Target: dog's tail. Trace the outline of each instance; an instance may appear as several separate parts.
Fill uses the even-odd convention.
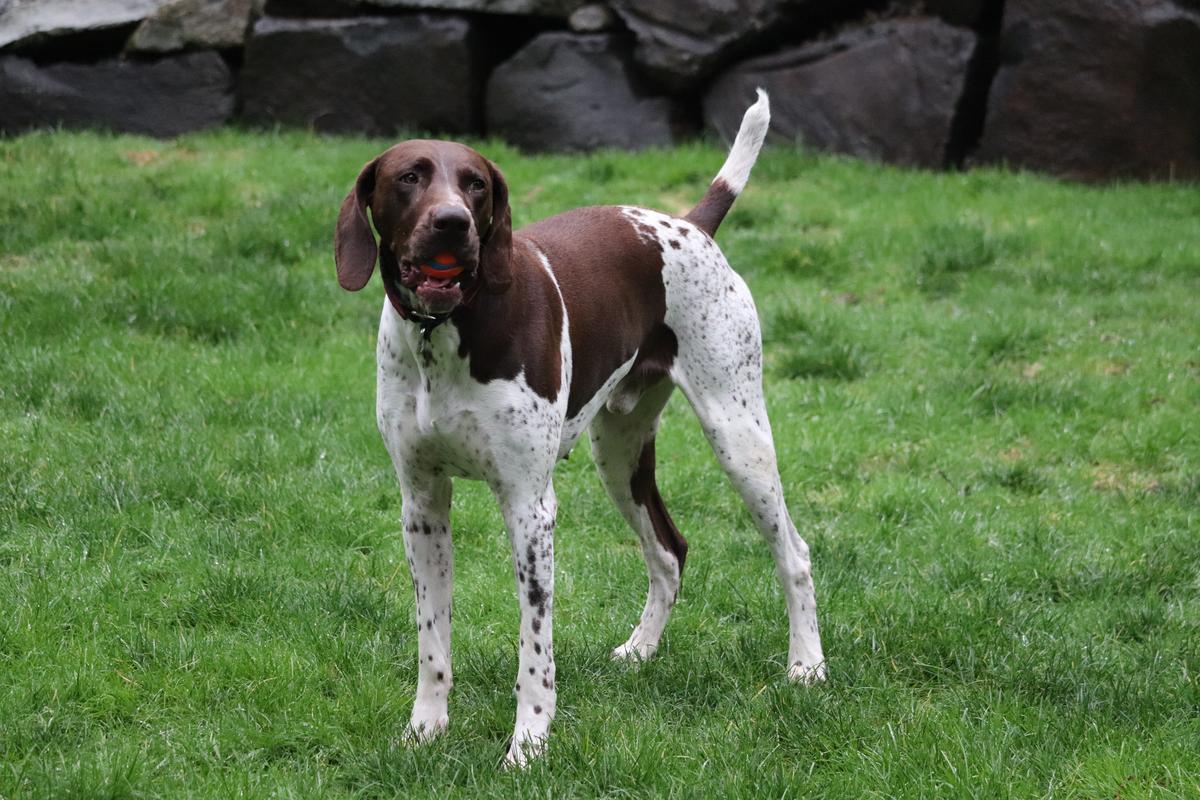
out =
[[[763,143],[770,121],[769,101],[766,92],[759,87],[757,91],[757,101],[746,111],[727,159],[700,202],[684,218],[712,236],[718,227],[745,186]]]

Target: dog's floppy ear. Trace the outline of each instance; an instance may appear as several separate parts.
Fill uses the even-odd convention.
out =
[[[343,201],[336,225],[334,246],[336,267],[339,284],[346,290],[357,291],[363,288],[369,280],[375,267],[379,251],[367,214],[367,207],[375,187],[377,158],[365,164],[356,181],[355,186]]]
[[[500,294],[508,289],[512,280],[511,264],[512,234],[511,213],[508,198],[508,188],[503,175],[492,161],[487,162],[491,174],[492,188],[492,219],[487,233],[481,245],[479,272],[482,285],[489,293]]]

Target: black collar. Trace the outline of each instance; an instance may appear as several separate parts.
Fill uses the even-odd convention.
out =
[[[428,315],[406,307],[404,312],[401,314],[418,325],[425,340],[429,340],[433,331],[448,320],[453,312],[435,315]]]

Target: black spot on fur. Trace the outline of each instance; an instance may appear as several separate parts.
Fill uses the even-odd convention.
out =
[[[531,575],[529,578],[529,586],[527,598],[530,604],[534,606],[543,606],[546,600],[546,595],[537,578]]]

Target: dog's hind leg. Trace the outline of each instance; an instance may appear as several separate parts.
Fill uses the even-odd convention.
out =
[[[674,388],[671,380],[664,378],[645,390],[631,411],[623,415],[603,408],[592,422],[590,432],[594,459],[603,482],[612,500],[640,539],[649,577],[649,587],[644,612],[628,640],[612,652],[615,659],[647,659],[655,652],[675,601],[688,546],[668,514],[655,482],[655,437],[660,415]]]
[[[728,288],[721,291],[722,303],[709,314],[722,317],[723,337],[702,336],[703,331],[689,328],[689,320],[680,320],[680,354],[671,372],[698,415],[703,430],[720,463],[748,509],[755,524],[771,549],[789,614],[789,677],[804,682],[824,679],[826,668],[817,624],[815,595],[808,546],[799,535],[787,511],[763,394],[761,337],[755,307],[743,281],[731,270],[721,276]]]

